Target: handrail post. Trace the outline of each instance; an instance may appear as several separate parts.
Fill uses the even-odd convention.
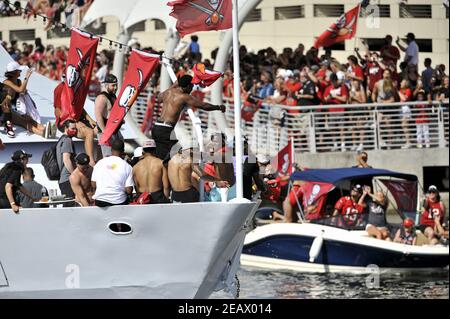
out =
[[[439,142],[439,146],[440,148],[444,148],[446,147],[445,132],[445,127],[444,110],[441,104],[439,104],[438,115],[438,122]]]
[[[310,131],[309,140],[310,153],[315,154],[317,153],[316,140],[315,120],[315,114],[311,111],[309,114],[309,133]]]
[[[373,131],[374,139],[374,146],[375,150],[380,150],[380,143],[381,139],[380,124],[378,118],[378,111],[376,107],[373,112],[374,118],[374,133]]]

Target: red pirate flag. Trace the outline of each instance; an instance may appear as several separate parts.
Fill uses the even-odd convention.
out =
[[[308,220],[313,220],[322,218],[323,214],[323,207],[325,203],[327,197],[326,195],[336,187],[332,184],[326,183],[312,182],[308,182],[302,185],[301,189],[303,193],[303,206],[308,214],[304,217]]]
[[[192,79],[192,84],[198,85],[203,88],[208,87],[215,83],[219,78],[223,76],[223,73],[216,71],[207,70],[204,64],[200,63],[196,64],[195,64],[192,70],[194,74],[193,81]]]
[[[284,175],[289,175],[292,173],[293,169],[294,160],[293,145],[291,140],[286,147],[278,153],[278,155],[272,159],[271,164],[274,169],[277,169],[278,172]]]
[[[158,66],[161,57],[158,55],[147,53],[137,50],[133,50],[129,59],[129,65],[121,91],[112,109],[105,129],[102,135],[100,142],[101,145],[109,145],[110,138],[120,128],[127,113],[134,103],[142,90],[145,88],[152,75]]]
[[[325,31],[316,41],[314,45],[315,48],[328,47],[336,43],[342,42],[346,40],[351,39],[356,35],[359,15],[360,9],[360,5],[357,6],[340,17],[338,21]]]
[[[170,15],[178,20],[176,26],[181,38],[188,34],[200,31],[222,30],[232,28],[232,0],[174,0],[176,1],[171,1],[166,5],[173,7],[172,13]]]
[[[76,29],[72,29],[70,46],[67,63],[65,85],[61,98],[62,102],[62,106],[60,122],[62,124],[69,119],[79,120],[83,112],[86,99],[89,89],[92,71],[94,67],[97,47],[100,39]]]

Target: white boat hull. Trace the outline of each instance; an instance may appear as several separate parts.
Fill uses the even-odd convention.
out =
[[[237,204],[233,203],[198,203],[165,205],[112,207],[107,209],[93,208],[79,208],[23,210],[19,216],[8,210],[0,210],[0,298],[166,298],[173,299],[208,298],[213,291],[224,286],[226,279],[234,276],[230,271],[233,262],[238,261],[246,230],[245,225],[252,217],[257,207],[256,203]],[[133,231],[127,235],[114,235],[108,227],[112,223],[128,223]]]
[[[429,272],[442,271],[448,267],[449,246],[412,246],[378,240],[374,238],[369,238],[365,231],[350,231],[322,225],[312,224],[272,224],[264,226],[258,227],[247,235],[241,260],[242,265],[247,266],[275,270],[285,270],[309,273],[343,273],[366,274],[374,271],[387,272]],[[314,242],[317,237],[324,239],[320,247],[315,247]],[[311,262],[311,252],[315,257]]]

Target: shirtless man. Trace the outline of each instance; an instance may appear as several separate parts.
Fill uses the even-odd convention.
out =
[[[90,159],[87,154],[81,153],[75,159],[77,167],[70,177],[70,184],[73,191],[75,195],[75,201],[83,207],[93,206],[93,201],[92,197],[94,194],[94,190],[92,189],[91,180],[93,169],[93,167],[89,165]]]
[[[170,185],[167,170],[163,165],[163,161],[155,156],[156,144],[154,140],[148,140],[143,147],[143,157],[133,168],[133,177],[137,193],[140,194],[147,192],[151,194],[152,202],[154,204],[162,204],[171,202],[168,199],[170,195]]]
[[[156,153],[157,157],[163,160],[169,160],[170,152],[172,148],[177,142],[175,136],[171,137],[175,127],[185,107],[200,109],[207,111],[221,111],[224,113],[226,109],[224,105],[214,105],[202,102],[190,95],[193,89],[192,76],[186,75],[180,78],[173,84],[171,88],[160,94],[159,101],[163,101],[163,105],[159,121],[155,123],[155,125],[152,130],[152,136],[155,141],[157,146]]]
[[[103,84],[103,91],[97,97],[95,103],[95,116],[97,124],[98,132],[98,138],[100,141],[103,132],[106,128],[109,116],[113,106],[117,98],[116,95],[118,88],[118,81],[116,76],[111,74],[106,76],[105,82]],[[111,146],[101,145],[101,148],[103,157],[111,156]],[[119,129],[115,134],[112,135],[110,142],[111,143],[118,139],[123,139]]]

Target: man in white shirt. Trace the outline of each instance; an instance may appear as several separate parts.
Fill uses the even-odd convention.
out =
[[[120,205],[127,205],[129,202],[129,195],[132,195],[134,184],[133,180],[132,167],[123,159],[124,155],[124,142],[120,140],[117,140],[112,143],[112,156],[103,159],[97,163],[92,174],[92,186],[95,191],[93,198],[97,207],[106,207]]]
[[[400,44],[400,38],[398,37],[396,42],[397,42],[398,47],[404,52],[405,52],[405,59],[404,61],[409,65],[413,65],[417,66],[419,62],[419,47],[416,41],[415,35],[412,33],[408,33],[406,37],[407,37],[407,41],[408,47],[406,48]]]

